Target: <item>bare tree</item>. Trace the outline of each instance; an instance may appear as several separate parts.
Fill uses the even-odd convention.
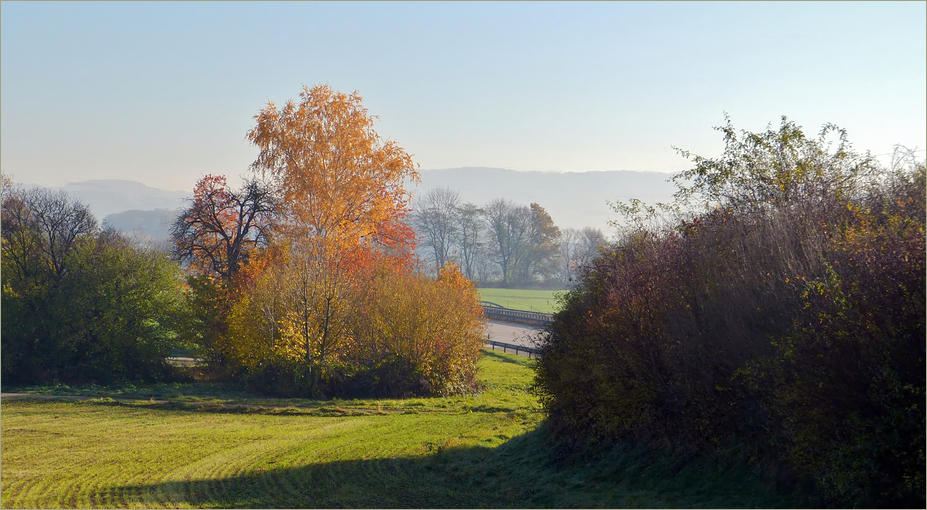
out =
[[[485,208],[484,212],[491,240],[495,261],[501,269],[503,281],[508,284],[514,282],[516,275],[516,269],[526,254],[530,241],[530,234],[529,230],[532,219],[531,210],[525,206],[518,206],[506,199],[499,198],[489,202]]]
[[[188,208],[179,215],[172,225],[171,235],[175,245],[174,253],[177,258],[198,265],[200,270],[213,273],[227,282],[231,280],[241,265],[246,263],[250,247],[265,245],[269,237],[275,212],[275,202],[271,187],[255,179],[246,181],[241,190],[229,190],[224,177],[206,176],[198,182]]]
[[[559,280],[564,283],[572,282],[575,275],[575,269],[573,263],[575,254],[577,250],[577,241],[579,237],[579,230],[572,228],[564,228],[561,233],[561,237],[559,245],[559,254],[557,275]]]
[[[10,258],[20,277],[34,277],[47,269],[55,280],[60,280],[67,272],[68,256],[82,238],[94,235],[98,228],[97,220],[86,205],[72,198],[65,191],[54,192],[44,188],[36,188],[26,191],[14,186],[10,183],[5,186],[2,204],[2,236],[5,242],[2,256]]]
[[[588,265],[599,253],[599,249],[606,245],[606,239],[601,229],[590,227],[584,227],[579,233],[576,257],[576,267]]]
[[[525,248],[524,253],[517,268],[518,281],[525,282],[548,279],[556,272],[555,263],[559,249],[560,231],[544,208],[535,202],[529,205],[530,219],[528,230],[528,244]]]
[[[589,264],[599,253],[599,249],[606,245],[606,239],[601,229],[590,227],[585,227],[581,229],[568,228],[563,230],[559,245],[558,278],[565,283],[572,281],[578,268]]]
[[[414,203],[413,225],[418,234],[422,236],[424,240],[421,246],[431,249],[437,271],[449,261],[453,242],[459,227],[458,215],[459,193],[448,188],[444,187],[430,190]]]
[[[483,218],[483,210],[474,204],[469,202],[457,207],[457,234],[455,239],[461,255],[462,267],[465,277],[472,280],[475,276],[478,260],[483,254],[483,246],[482,237],[485,230],[485,222]]]

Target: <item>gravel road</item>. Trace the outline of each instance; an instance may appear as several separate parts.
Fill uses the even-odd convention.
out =
[[[536,328],[489,320],[487,327],[487,333],[490,340],[529,347],[535,347],[533,337],[541,331],[540,328]]]

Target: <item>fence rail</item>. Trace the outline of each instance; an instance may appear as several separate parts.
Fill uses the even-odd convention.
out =
[[[481,303],[485,316],[489,319],[524,324],[534,326],[543,327],[552,322],[552,314],[511,309],[503,307],[494,303],[483,301]]]
[[[539,355],[539,350],[535,348],[489,340],[487,340],[486,344],[490,345],[492,350],[495,350],[497,346],[505,352],[512,350],[517,356],[521,353],[526,354],[529,358],[533,357],[537,359]]]

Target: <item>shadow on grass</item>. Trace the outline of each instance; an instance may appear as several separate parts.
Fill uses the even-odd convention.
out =
[[[285,407],[294,405],[302,407],[317,407],[330,403],[331,399],[291,398],[274,396],[246,390],[241,383],[227,382],[175,382],[171,383],[134,384],[130,383],[107,385],[88,384],[84,385],[51,384],[39,385],[0,385],[0,390],[5,393],[22,393],[48,397],[52,396],[146,400],[168,400],[180,402],[206,402],[211,401],[217,404],[243,403],[249,405]],[[488,348],[482,348],[480,354],[493,360],[523,366],[530,367],[534,360],[524,357],[494,351]],[[376,400],[374,396],[357,398],[357,400]],[[394,400],[405,400],[398,398]]]
[[[524,366],[531,366],[531,364],[534,360],[525,356],[521,359],[515,357],[516,355],[512,354],[504,355],[488,349],[482,349],[482,355],[495,360]]]
[[[252,415],[338,417],[400,414],[415,411],[407,406],[401,407],[358,405],[345,402],[341,406],[330,401],[304,401],[298,404],[289,403],[281,405],[266,403],[251,404],[218,402],[178,401],[158,401],[138,399],[115,399],[108,397],[42,396],[27,396],[18,398],[25,401],[55,400],[64,401],[77,401],[86,405],[133,408],[142,407],[148,410],[167,412],[177,412]],[[430,408],[428,412],[439,412]]]
[[[209,480],[194,480],[116,487],[102,497],[119,505],[137,506],[142,503],[165,506],[272,508],[315,507],[423,508],[634,507],[752,507],[783,508],[808,506],[805,499],[793,493],[773,490],[768,482],[744,465],[708,459],[690,459],[682,461],[636,448],[616,449],[593,460],[567,455],[549,442],[545,427],[512,439],[497,447],[435,448],[426,457],[341,461],[298,467],[274,467],[272,458],[235,477]]]

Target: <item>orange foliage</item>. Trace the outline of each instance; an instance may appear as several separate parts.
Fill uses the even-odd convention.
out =
[[[478,295],[472,283],[462,276],[458,268],[452,264],[446,264],[437,282],[423,275],[404,272],[389,266],[378,267],[365,292],[356,294],[351,327],[353,342],[348,354],[354,362],[366,367],[376,367],[382,360],[397,359],[407,362],[411,371],[405,374],[405,386],[397,390],[401,394],[443,394],[469,391],[475,388],[475,364],[485,340],[483,314]]]
[[[412,242],[412,233],[401,221],[408,212],[409,193],[403,187],[406,178],[417,183],[419,178],[409,154],[394,142],[382,140],[373,128],[375,117],[369,115],[358,92],[349,95],[335,91],[327,84],[310,88],[305,86],[298,105],[289,100],[281,110],[271,102],[256,116],[257,126],[248,133],[248,139],[262,151],[251,167],[275,179],[281,193],[287,219],[286,225],[294,238],[322,239],[332,253],[350,253],[360,247],[387,252],[403,251]],[[363,259],[355,252],[354,256],[358,261]]]
[[[326,392],[351,392],[350,384],[379,386],[381,391],[391,394],[463,392],[474,387],[475,363],[484,340],[481,308],[474,287],[453,264],[443,268],[438,282],[413,273],[414,232],[405,222],[410,197],[403,183],[419,180],[410,156],[394,142],[380,140],[358,93],[346,95],[323,85],[303,90],[298,104],[290,101],[280,110],[271,103],[256,116],[257,125],[247,136],[261,151],[252,168],[272,182],[275,195],[275,235],[262,249],[251,251],[251,255],[230,280],[235,294],[228,313],[229,330],[221,353],[230,364],[247,369],[246,383],[275,392],[317,395]],[[210,197],[212,203],[223,203],[224,179],[208,177],[198,187],[198,194]],[[218,224],[234,223],[235,217],[217,217]],[[218,245],[225,235],[219,231],[212,237]],[[356,383],[343,383],[353,377]]]
[[[410,271],[414,234],[402,221],[408,212],[409,193],[403,188],[406,180],[419,180],[410,156],[394,142],[382,140],[373,128],[374,117],[370,116],[357,93],[347,95],[323,85],[302,90],[298,104],[290,101],[280,110],[271,102],[255,118],[258,125],[248,133],[249,140],[261,150],[252,168],[273,180],[280,197],[280,227],[287,256],[278,258],[274,267],[276,277],[263,279],[264,293],[274,294],[283,348],[288,359],[301,359],[313,372],[313,387],[328,365],[339,360],[342,348],[349,340],[347,327],[351,296],[361,291],[378,265],[385,264],[406,272]]]

